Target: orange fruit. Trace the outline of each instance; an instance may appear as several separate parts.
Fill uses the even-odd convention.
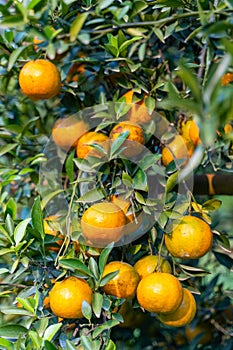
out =
[[[210,324],[209,323],[199,322],[198,323],[194,323],[186,326],[185,329],[185,333],[187,340],[191,343],[194,339],[198,337],[198,344],[206,345],[210,344],[213,338],[213,330]]]
[[[43,219],[44,229],[45,234],[52,235],[52,236],[61,238],[63,239],[57,240],[55,241],[55,245],[53,246],[48,246],[47,249],[53,251],[58,252],[63,243],[64,237],[62,234],[61,235],[56,227],[55,229],[56,223],[56,221],[58,225],[58,216],[56,215],[52,215]]]
[[[224,74],[221,79],[221,85],[223,86],[227,85],[233,81],[233,73],[227,72],[229,73]]]
[[[123,231],[125,235],[129,235],[133,233],[138,230],[141,225],[143,221],[144,215],[142,211],[140,210],[133,212],[132,208],[129,207],[131,207],[131,203],[129,199],[127,199],[122,195],[112,195],[110,199],[111,199],[111,201],[117,205],[122,209],[125,214],[126,218],[126,224]]]
[[[109,150],[109,137],[103,133],[91,131],[86,133],[80,137],[77,143],[76,149],[76,153],[79,159],[80,158],[85,159],[89,156],[100,158],[106,157],[105,156],[105,154],[93,147],[91,146],[94,145],[98,145],[103,147],[107,154]]]
[[[61,87],[61,83],[60,74],[58,70],[55,65],[51,62],[47,60],[43,59],[37,59],[27,62],[21,69],[19,75],[19,84],[23,94],[29,97],[30,99],[35,100],[49,99],[55,96],[59,93]]]
[[[181,303],[179,307],[173,312],[168,314],[164,314],[160,313],[158,316],[159,320],[163,323],[170,326],[177,327],[181,327],[188,324],[192,321],[195,316],[196,312],[196,302],[194,297],[191,292],[187,289],[183,288],[183,298]]]
[[[132,105],[131,109],[127,112],[127,116],[126,117],[129,121],[140,124],[145,124],[150,122],[153,118],[153,114],[149,114],[148,110],[145,103],[146,99],[148,96],[146,95],[140,100],[136,102],[133,102],[134,91],[132,90],[131,90],[127,92],[121,97],[125,97],[126,104],[132,104]]]
[[[145,138],[143,129],[137,124],[129,121],[122,121],[124,122],[120,122],[114,126],[110,133],[110,137],[113,141],[121,134],[125,132],[129,132],[129,134],[127,138],[124,142],[121,147],[126,149],[122,150],[121,154],[127,157],[132,157],[137,155],[141,153],[143,149],[142,145],[146,144],[145,143]]]
[[[206,222],[201,219],[194,216],[184,216],[181,221],[174,225],[171,235],[165,234],[165,243],[168,250],[172,256],[183,259],[197,259],[203,256],[211,249],[213,237],[210,227]]]
[[[70,276],[61,281],[55,283],[51,290],[49,294],[50,300],[50,307],[53,313],[57,316],[64,318],[83,318],[82,309],[82,304],[84,300],[90,304],[92,303],[92,291],[88,284],[84,279],[78,278],[74,276]]]
[[[230,124],[228,123],[224,125],[224,130],[225,134],[229,134],[229,133],[233,132],[233,126]]]
[[[180,305],[182,301],[183,296],[183,292],[181,284],[178,279],[169,273],[155,272],[142,278],[138,285],[137,290],[137,300],[141,307],[150,312],[157,313],[170,313],[176,310]]]
[[[52,129],[52,136],[54,141],[56,145],[65,150],[68,150],[73,147],[76,147],[78,140],[83,134],[87,132],[89,128],[88,124],[81,120],[78,120],[76,117],[72,116],[73,117],[61,118],[57,119]]]
[[[119,271],[117,275],[103,286],[103,290],[107,295],[111,295],[120,298],[125,298],[126,300],[130,300],[134,298],[138,284],[140,280],[139,276],[134,267],[129,264],[125,262],[117,261],[113,261],[105,265],[102,278],[103,277],[112,272]]]
[[[188,161],[193,153],[194,149],[194,145],[190,142],[187,146],[187,143],[185,139],[180,135],[175,135],[175,136],[172,141],[167,144],[167,145],[163,147],[162,152],[162,157],[161,159],[164,166],[168,166],[174,159],[179,160],[183,160],[182,164],[180,165],[185,165]]]
[[[137,271],[141,279],[146,276],[154,272],[158,272],[160,268],[161,272],[163,272],[167,273],[171,273],[172,271],[171,267],[168,261],[162,257],[157,255],[149,255],[140,259],[135,263],[134,267],[136,271]]]
[[[188,145],[190,141],[191,141],[195,147],[200,143],[201,143],[199,132],[199,129],[197,125],[194,120],[189,120],[187,121],[182,123],[181,130],[181,134],[185,139],[187,142]]]
[[[88,244],[93,245],[97,247],[102,247],[112,242],[117,242],[122,236],[124,227],[126,223],[126,218],[124,213],[118,206],[113,203],[109,202],[100,202],[92,205],[85,211],[81,219],[81,226],[83,235],[86,239]]]

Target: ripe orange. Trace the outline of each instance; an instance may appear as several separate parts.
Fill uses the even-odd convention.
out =
[[[157,272],[160,270],[160,272],[171,273],[172,271],[171,267],[168,261],[163,258],[163,257],[156,255],[149,255],[140,259],[135,263],[134,267],[135,269],[138,273],[141,279],[146,276],[152,273]]]
[[[84,279],[78,278],[74,276],[71,276],[66,278],[60,282],[56,282],[51,290],[49,294],[50,300],[50,307],[53,313],[57,316],[64,318],[83,318],[82,309],[82,303],[85,299],[90,305],[92,302],[92,291],[88,284]]]
[[[105,156],[105,154],[93,147],[91,146],[97,144],[98,145],[103,147],[107,154],[109,150],[109,137],[103,133],[91,131],[86,133],[80,137],[77,143],[76,149],[76,153],[79,158],[85,159],[89,156],[100,158],[106,157]]]
[[[117,242],[122,236],[124,227],[126,223],[126,218],[124,213],[118,206],[113,203],[109,202],[103,202],[99,203],[96,203],[90,206],[84,213],[81,219],[81,226],[83,235],[86,239],[88,244],[93,245],[96,247],[102,247],[112,242]]]
[[[143,149],[142,145],[146,144],[145,143],[145,138],[143,129],[137,124],[129,121],[122,121],[124,122],[120,122],[114,126],[110,133],[110,137],[113,141],[121,134],[125,132],[129,132],[129,134],[127,138],[121,147],[125,148],[122,152],[121,154],[127,157],[132,157],[137,155],[141,153]]]
[[[167,248],[171,255],[178,258],[187,259],[197,259],[203,256],[211,249],[213,237],[210,227],[206,222],[199,218],[192,216],[184,216],[181,221],[176,224],[173,229],[171,235],[165,234],[165,243]]]
[[[180,135],[175,135],[174,139],[165,146],[163,147],[162,152],[162,157],[161,159],[164,166],[168,166],[168,164],[175,159],[178,160],[183,160],[181,165],[185,165],[193,154],[194,148],[193,144],[191,142],[187,144],[186,140]]]
[[[159,320],[163,323],[170,326],[177,327],[181,327],[188,324],[192,321],[195,316],[196,312],[196,303],[195,299],[190,291],[184,288],[183,289],[183,298],[180,306],[173,312],[168,314],[164,314],[160,313],[158,316]]]
[[[119,261],[112,261],[105,266],[103,273],[103,277],[112,272],[119,270],[118,274],[106,284],[103,287],[104,292],[108,295],[112,295],[119,298],[124,298],[127,300],[133,299],[135,295],[138,284],[140,280],[139,276],[134,267],[127,263]]]
[[[36,60],[30,61],[25,64],[20,71],[19,78],[19,84],[23,94],[27,96],[33,100],[37,100],[48,99],[53,97],[59,93],[61,87],[61,83],[60,74],[58,70],[55,65],[51,62],[47,60],[43,59],[38,59]]]
[[[125,100],[127,104],[132,104],[131,108],[128,112],[126,117],[129,121],[140,124],[145,124],[150,122],[153,118],[153,114],[149,114],[148,110],[145,103],[146,99],[148,96],[146,95],[140,100],[135,103],[133,101],[134,92],[135,91],[131,90],[127,92],[121,97],[125,97]]]
[[[194,339],[198,337],[199,338],[198,343],[199,344],[206,345],[210,344],[213,338],[213,329],[209,323],[199,322],[198,323],[194,323],[186,326],[185,329],[185,333],[187,340],[191,343]]]
[[[59,232],[55,226],[56,223],[58,219],[58,216],[56,215],[52,215],[43,219],[44,229],[45,234],[52,235],[52,236],[62,238],[61,240],[56,240],[54,243],[56,244],[53,246],[48,246],[47,249],[55,252],[59,251],[59,250],[63,243],[63,239],[64,239],[63,235],[59,233]],[[53,226],[54,224],[54,228]]]
[[[81,120],[78,120],[76,117],[72,116],[70,117],[57,119],[52,129],[52,136],[54,141],[56,145],[65,150],[69,150],[71,147],[75,147],[77,144],[78,140],[83,134],[87,132],[89,128],[87,123]]]
[[[181,284],[177,278],[172,275],[168,273],[159,272],[155,272],[144,277],[139,283],[137,289],[137,300],[141,307],[150,312],[157,313],[170,313],[176,310],[180,305],[182,301],[183,296],[183,292]]]
[[[229,73],[224,74],[221,79],[221,85],[223,86],[227,85],[233,81],[233,73],[227,72]]]
[[[201,143],[199,132],[199,129],[197,125],[194,120],[189,120],[185,122],[182,122],[181,130],[181,134],[185,139],[187,142],[188,145],[190,141],[191,141],[195,147],[200,143]]]
[[[231,124],[227,123],[224,125],[224,130],[225,134],[229,134],[229,133],[233,132],[233,126]]]
[[[127,199],[122,195],[112,195],[110,199],[111,199],[111,201],[117,205],[122,209],[125,214],[126,218],[126,224],[124,228],[124,235],[129,235],[133,233],[138,230],[141,225],[143,221],[144,215],[142,211],[141,210],[137,211],[134,213],[131,207],[131,203],[129,199]]]

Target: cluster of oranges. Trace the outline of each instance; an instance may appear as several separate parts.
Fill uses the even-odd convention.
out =
[[[139,259],[133,266],[123,261],[112,261],[106,264],[101,278],[103,278],[114,272],[118,273],[102,287],[103,292],[107,295],[125,299],[125,301],[120,308],[119,313],[126,314],[125,310],[132,308],[132,300],[136,298],[139,305],[142,309],[156,315],[161,322],[167,325],[175,327],[180,327],[190,323],[193,319],[196,313],[196,304],[195,299],[192,294],[187,288],[183,288],[181,282],[172,273],[172,268],[168,260],[158,255],[150,255]],[[193,216],[185,216],[180,222],[175,225],[171,235],[165,235],[165,242],[168,250],[172,256],[184,259],[195,259],[204,255],[210,250],[212,242],[212,234],[208,225],[202,220]],[[87,281],[74,276],[70,276],[60,282],[55,283],[49,295],[50,301],[50,307],[53,313],[58,316],[64,318],[80,318],[83,316],[82,311],[82,305],[83,301],[88,302],[91,306],[93,293]]]

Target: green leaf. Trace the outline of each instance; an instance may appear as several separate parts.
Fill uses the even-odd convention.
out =
[[[0,147],[0,157],[5,154],[10,152],[12,150],[18,146],[18,144],[14,143],[16,144],[9,144],[1,146]]]
[[[30,312],[21,308],[15,307],[16,308],[10,307],[12,308],[0,308],[1,313],[8,315],[15,315],[30,316],[30,317],[35,316]]]
[[[167,182],[166,183],[166,192],[170,192],[175,186],[178,182],[179,173],[177,170],[175,173],[171,174],[168,178]]]
[[[2,339],[1,337],[0,342],[0,348],[4,350],[14,350],[14,345],[9,341],[5,339]]]
[[[64,267],[72,270],[76,270],[87,276],[89,276],[94,277],[92,273],[87,267],[86,265],[82,263],[79,259],[73,258],[68,258],[66,259],[64,258],[59,260],[60,265]]]
[[[86,336],[82,335],[81,338],[81,343],[82,347],[86,350],[100,350],[101,348],[101,344],[100,340],[90,340],[92,339]]]
[[[65,163],[65,167],[66,171],[67,174],[70,182],[73,182],[74,180],[74,163],[73,159],[74,157],[75,151],[72,151],[68,157]]]
[[[207,201],[206,201],[202,206],[203,209],[209,211],[214,211],[220,208],[222,204],[222,201],[217,199],[211,199]]]
[[[28,331],[28,329],[23,326],[15,324],[9,324],[1,326],[0,327],[0,336],[12,339],[17,339],[20,335],[21,334],[26,334]]]
[[[14,239],[16,246],[19,244],[24,237],[26,232],[26,229],[28,225],[31,220],[31,218],[27,218],[29,219],[26,219],[20,222],[16,227],[14,231]]]
[[[94,258],[92,256],[89,260],[88,266],[90,271],[91,271],[97,280],[99,279],[99,271],[98,266]]]
[[[102,308],[103,304],[103,295],[97,292],[96,291],[93,295],[92,302],[92,308],[94,313],[97,318],[100,318]]]
[[[35,312],[34,309],[36,305],[36,300],[32,298],[23,298],[17,297],[16,299],[22,306],[23,307],[32,314],[36,313]]]
[[[43,1],[44,0],[32,0],[28,3],[27,8],[28,9],[30,9],[28,10],[34,9],[35,6],[39,4],[39,3]]]
[[[45,331],[43,338],[45,340],[51,341],[56,334],[58,332],[62,325],[62,323],[58,323],[56,324],[50,325]]]
[[[70,40],[71,42],[75,41],[79,33],[82,28],[89,13],[87,12],[79,14],[78,14],[77,18],[74,20],[71,26],[70,31]]]
[[[155,110],[156,102],[155,104],[155,99],[150,96],[147,96],[145,99],[145,104],[149,112],[149,114],[153,114],[151,113]]]
[[[201,89],[200,84],[196,77],[192,72],[186,65],[181,62],[180,61],[179,67],[178,74],[185,83],[191,90],[193,96],[197,102],[202,103]]]
[[[44,239],[45,234],[44,232],[43,217],[42,213],[40,197],[38,196],[35,200],[33,205],[31,213],[32,215],[32,224],[35,229],[40,233],[42,239]]]
[[[14,15],[6,16],[5,16],[3,20],[0,23],[1,27],[4,28],[14,28],[14,29],[18,26],[24,25],[25,23],[23,18],[21,14]]]
[[[192,267],[194,266],[189,266],[181,264],[179,264],[179,266],[185,274],[186,274],[190,276],[204,276],[208,274],[210,274],[210,272],[206,270],[200,268]]]
[[[136,15],[140,13],[149,6],[147,5],[146,1],[138,0],[140,1],[134,1],[133,4],[133,10],[131,16],[132,18],[136,16]]]
[[[20,47],[14,50],[11,54],[9,58],[8,65],[7,69],[8,69],[9,72],[14,66],[16,62],[23,53],[24,51],[28,50],[28,47],[30,46],[20,46]]]
[[[120,149],[124,142],[127,138],[129,135],[129,131],[125,131],[127,132],[123,132],[115,139],[114,140],[111,145],[110,154],[110,159],[111,159],[122,151],[122,149]]]
[[[4,235],[11,244],[13,244],[13,241],[10,236],[6,229],[1,225],[0,226],[0,233]],[[12,227],[12,229],[10,231],[11,236],[12,236],[14,231],[14,227]],[[8,219],[12,219],[11,218],[9,215],[9,213],[6,219],[7,220],[10,222],[12,221]],[[8,230],[9,232],[9,229]]]
[[[87,192],[77,200],[77,202],[90,203],[98,201],[104,198],[105,198],[105,194],[104,194],[102,189],[100,188],[94,188]]]
[[[77,348],[72,342],[67,339],[66,340],[66,346],[65,350],[77,350]]]
[[[2,256],[6,254],[15,252],[14,246],[13,248],[0,248],[0,256]]]
[[[114,243],[113,242],[111,243],[104,248],[101,253],[99,259],[99,267],[100,275],[102,276],[104,268],[108,259],[109,255],[111,252],[114,246]]]
[[[47,340],[45,340],[44,343],[44,348],[47,350],[59,350],[54,344]]]
[[[98,11],[102,10],[110,6],[114,1],[115,0],[101,0],[99,1],[98,2],[98,8],[97,6]]]
[[[109,320],[107,321],[102,325],[96,328],[95,329],[93,332],[93,338],[95,338],[99,336],[100,334],[106,330],[110,329],[115,326],[117,326],[120,322],[116,320]]]
[[[52,199],[59,194],[64,192],[64,190],[62,189],[58,189],[60,190],[57,190],[53,192],[47,193],[49,194],[45,196],[44,195],[42,200],[41,203],[41,210],[44,210],[47,205],[51,199]]]
[[[110,339],[109,339],[107,344],[105,348],[105,350],[117,350],[115,343]]]
[[[230,256],[219,252],[213,251],[214,254],[219,263],[224,266],[228,268],[228,269],[232,269],[233,265],[233,260]]]
[[[133,187],[133,180],[129,174],[128,174],[124,171],[123,170],[122,177],[122,181],[125,186],[131,188]]]
[[[83,300],[82,305],[82,312],[84,317],[89,321],[91,320],[92,314],[92,310],[90,304],[85,300]]]
[[[100,287],[102,287],[108,282],[114,278],[119,272],[119,270],[112,272],[106,275],[102,278],[100,283]]]
[[[139,169],[135,175],[133,179],[133,188],[138,190],[147,191],[148,191],[147,176],[145,172],[141,169]]]
[[[17,212],[17,205],[13,198],[10,198],[7,203],[6,205],[5,216],[8,214],[10,215],[13,220],[16,220]]]
[[[128,40],[126,40],[121,46],[120,44],[119,50],[119,54],[123,52],[126,49],[134,42],[142,39],[142,37],[140,36],[136,36]]]

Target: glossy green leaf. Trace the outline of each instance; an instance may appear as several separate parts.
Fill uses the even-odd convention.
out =
[[[0,156],[4,155],[4,154],[8,153],[12,150],[18,146],[19,145],[15,143],[13,144],[9,144],[1,146],[0,147]]]
[[[99,336],[100,334],[106,330],[111,329],[113,327],[114,327],[120,323],[119,321],[115,320],[109,320],[107,321],[102,325],[98,327],[96,327],[93,333],[93,338],[95,338]]]
[[[74,20],[71,26],[70,31],[70,40],[71,42],[75,41],[77,37],[85,22],[88,15],[88,12],[83,12],[85,13],[78,14],[77,18]]]
[[[84,317],[89,321],[91,320],[92,314],[92,310],[90,304],[86,301],[84,300],[82,303],[82,312]]]
[[[109,256],[114,246],[114,243],[113,242],[111,243],[104,248],[101,253],[99,259],[99,267],[100,275],[102,276],[103,271],[106,264]]]
[[[104,194],[102,189],[100,188],[95,188],[91,190],[90,190],[80,197],[79,198],[77,201],[78,202],[89,203],[96,202],[104,198],[105,198],[105,194]]]
[[[24,237],[26,233],[26,230],[28,225],[31,220],[31,217],[20,222],[16,227],[14,231],[14,239],[16,246],[19,244]]]
[[[45,340],[51,341],[53,338],[55,336],[62,326],[62,323],[56,323],[58,324],[53,324],[48,327],[45,331],[43,338]]]
[[[20,334],[26,334],[28,330],[23,326],[16,324],[6,324],[8,325],[4,325],[0,326],[0,336],[3,337],[14,339],[16,339],[18,338]]]
[[[39,195],[35,200],[33,204],[32,211],[31,210],[32,220],[32,225],[40,234],[42,239],[44,239],[44,235],[45,235],[44,231],[43,218],[41,205],[41,201]]]
[[[97,318],[99,318],[100,317],[103,304],[103,295],[97,292],[96,291],[93,295],[92,304],[92,308],[94,313]]]
[[[68,259],[63,258],[59,260],[60,265],[66,268],[76,271],[76,270],[84,274],[84,275],[94,277],[92,273],[87,267],[87,266],[78,259],[76,258],[66,258]]]

